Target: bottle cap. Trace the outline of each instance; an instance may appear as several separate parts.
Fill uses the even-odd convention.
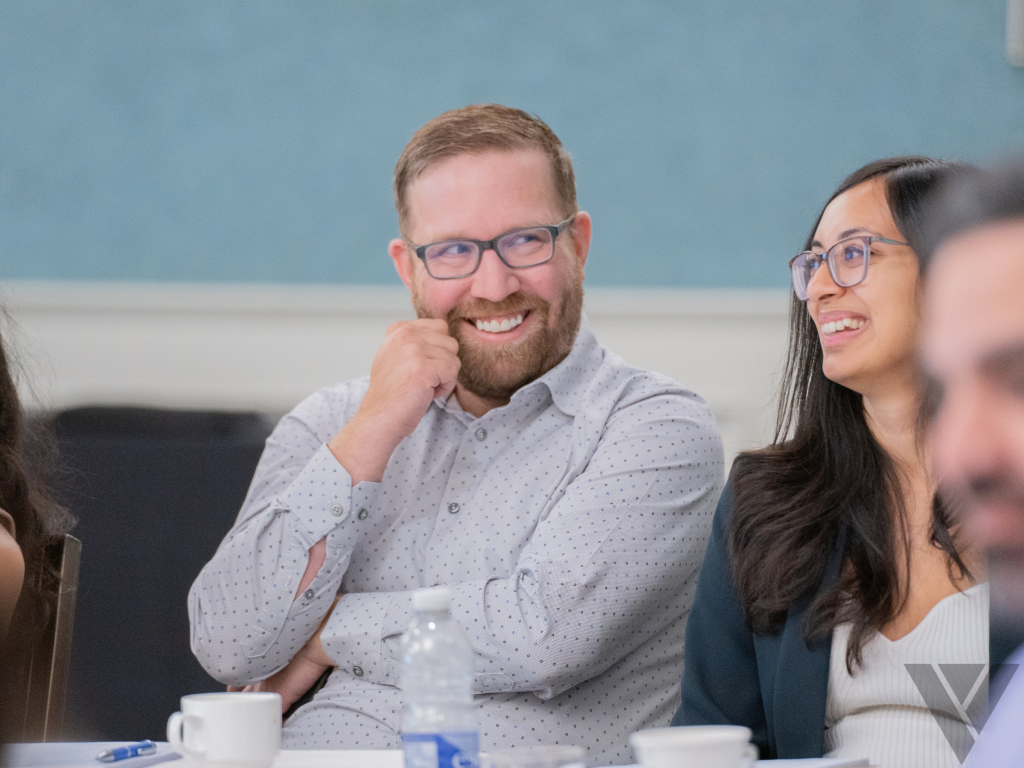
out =
[[[446,610],[449,608],[451,596],[451,589],[445,586],[435,586],[414,591],[412,597],[412,606],[415,611],[433,611]]]

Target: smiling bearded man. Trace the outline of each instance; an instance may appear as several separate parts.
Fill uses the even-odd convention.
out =
[[[710,410],[700,398],[665,376],[631,367],[597,342],[582,312],[584,266],[590,249],[591,219],[578,209],[571,162],[555,134],[538,118],[500,105],[477,105],[443,114],[417,131],[396,165],[395,192],[400,234],[387,249],[414,302],[418,319],[390,326],[367,377],[322,389],[285,416],[271,435],[238,520],[189,593],[193,651],[210,674],[231,686],[280,692],[285,706],[301,704],[284,725],[285,748],[395,749],[401,745],[400,637],[410,620],[412,591],[439,583],[451,587],[453,618],[466,632],[472,651],[481,750],[568,742],[586,747],[591,766],[634,762],[627,735],[638,729],[666,725],[678,704],[685,623],[724,472],[721,442]],[[327,671],[327,683],[310,697],[306,691]]]

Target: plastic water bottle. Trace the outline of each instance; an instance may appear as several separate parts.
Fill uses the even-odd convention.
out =
[[[475,768],[478,764],[478,730],[473,700],[473,656],[465,634],[449,615],[450,591],[446,586],[416,590],[411,598],[415,615],[402,639],[402,686],[406,699],[402,733],[406,768]]]

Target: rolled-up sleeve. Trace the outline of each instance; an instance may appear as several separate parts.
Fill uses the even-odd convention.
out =
[[[345,423],[345,402],[333,405],[334,418],[309,420],[304,415],[323,411],[328,400],[325,393],[317,393],[284,418],[270,435],[239,517],[210,562],[202,570],[189,593],[192,650],[206,670],[215,678],[229,684],[245,684],[266,677],[284,666],[313,633],[332,603],[361,533],[358,509],[372,507],[380,484],[364,482],[352,487],[350,476],[324,444],[334,434],[329,427]],[[327,539],[326,561],[302,595],[295,595],[308,561],[308,550],[320,539]]]

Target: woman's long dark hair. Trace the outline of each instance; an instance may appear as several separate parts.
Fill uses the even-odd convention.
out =
[[[870,431],[864,415],[861,395],[826,378],[817,330],[804,304],[792,295],[789,342],[773,444],[764,449],[742,453],[736,459],[732,474],[734,504],[729,543],[736,584],[752,631],[762,635],[780,632],[790,607],[807,602],[803,630],[807,642],[826,637],[840,622],[852,623],[846,659],[850,672],[861,663],[861,651],[869,636],[895,618],[905,601],[900,578],[909,570],[909,538],[900,471]],[[847,177],[822,209],[803,248],[809,250],[825,207],[844,192],[870,179],[883,178],[893,220],[905,240],[917,252],[921,242],[926,199],[940,181],[963,165],[914,156],[890,158],[870,163]],[[933,542],[950,556],[950,568],[968,574],[951,532],[951,517],[946,507],[937,496],[933,504]],[[844,572],[834,588],[823,590],[830,554],[840,545],[843,549]],[[923,429],[925,407],[917,427]]]
[[[9,513],[15,521],[16,539],[25,560],[24,582],[6,638],[0,638],[0,696],[10,699],[8,687],[18,683],[14,678],[22,671],[18,668],[48,622],[54,609],[59,575],[46,559],[46,536],[68,532],[72,523],[71,516],[51,499],[43,481],[53,458],[50,442],[28,428],[20,405],[9,358],[0,338],[0,507]],[[0,713],[7,715],[8,700],[0,702]],[[7,716],[0,725],[9,725]],[[0,320],[5,317],[0,309]]]

